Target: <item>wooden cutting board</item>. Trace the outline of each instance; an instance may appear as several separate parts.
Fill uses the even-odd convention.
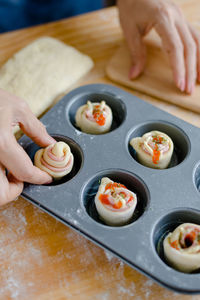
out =
[[[168,58],[162,49],[160,38],[153,30],[148,36],[145,41],[147,48],[147,62],[145,70],[141,76],[134,80],[130,80],[128,77],[129,70],[131,65],[131,60],[128,48],[125,42],[120,46],[111,59],[108,64],[106,68],[106,72],[110,79],[116,82],[137,90],[144,93],[158,98],[177,105],[196,112],[200,112],[200,84],[197,84],[194,92],[191,96],[178,90],[175,85],[173,79],[172,71],[170,67]],[[199,6],[199,12],[200,10],[200,4]]]

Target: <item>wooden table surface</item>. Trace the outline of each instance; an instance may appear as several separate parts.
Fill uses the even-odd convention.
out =
[[[9,299],[30,299],[48,300],[67,299],[74,300],[89,299],[93,300],[130,299],[138,300],[149,299],[157,299],[198,300],[200,296],[191,296],[176,294],[160,286],[123,263],[109,253],[103,250],[21,198],[18,200],[0,208],[0,300]],[[119,25],[116,8],[109,8],[97,12],[44,25],[0,35],[0,64],[4,63],[12,54],[36,38],[45,35],[55,37],[73,46],[92,57],[95,63],[95,67],[91,73],[75,86],[90,83],[108,83],[113,84],[105,75],[105,66],[109,59],[122,41],[122,33]],[[132,90],[126,90],[151,103],[193,124],[200,127],[200,119],[199,115],[160,101]],[[200,9],[196,10],[199,0],[179,0],[175,1],[182,6],[188,19],[200,23]]]

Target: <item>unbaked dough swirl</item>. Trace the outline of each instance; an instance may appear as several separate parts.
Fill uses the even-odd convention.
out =
[[[164,240],[163,244],[164,248],[164,254],[167,260],[174,268],[183,272],[187,272],[187,273],[191,272],[200,268],[200,225],[189,223],[184,223],[177,227],[173,232],[168,234]]]
[[[100,103],[95,102],[95,103],[88,101],[87,104],[80,106],[77,111],[76,114],[75,118],[76,124],[83,132],[91,134],[100,134],[105,133],[109,131],[112,123],[112,112],[109,106],[107,105],[106,105],[105,101],[101,101]]]
[[[119,183],[114,182],[108,178],[105,177],[101,179],[101,183],[99,187],[98,191],[95,197],[95,205],[101,219],[107,224],[113,226],[122,225],[128,222],[132,216],[134,212],[137,202],[137,196],[123,185]]]
[[[152,131],[145,134],[141,137],[137,137],[132,139],[130,142],[131,145],[135,150],[137,154],[138,161],[142,164],[148,167],[153,168],[162,169],[167,168],[171,160],[171,159],[173,152],[174,146],[172,141],[170,137],[166,134],[159,131]]]
[[[53,178],[58,179],[68,174],[72,169],[74,161],[74,158],[70,148],[65,142],[60,141],[54,144],[52,144],[45,148],[41,149],[38,150],[35,155],[34,159],[34,163],[37,167],[51,175]]]

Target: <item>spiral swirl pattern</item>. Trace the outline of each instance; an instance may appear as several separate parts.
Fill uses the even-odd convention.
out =
[[[163,244],[165,257],[168,261],[174,268],[187,273],[191,272],[200,268],[200,225],[189,223],[184,223],[177,227],[173,232],[168,234],[165,239]]]
[[[76,124],[83,132],[91,134],[102,134],[107,132],[110,130],[112,123],[112,112],[109,106],[107,105],[106,105],[105,101],[101,101],[100,103],[96,102],[92,102],[88,101],[87,104],[80,106],[77,111],[75,116]]]
[[[34,163],[37,167],[46,172],[53,177],[53,178],[58,179],[68,174],[72,169],[74,161],[74,158],[70,148],[66,143],[60,141],[45,148],[38,150],[35,155],[34,159]]]
[[[151,168],[162,169],[167,168],[170,163],[172,156],[174,148],[173,142],[170,137],[166,134],[162,132],[158,131],[150,131],[152,132],[145,133],[142,137],[138,137],[131,139],[130,143],[131,145],[135,150],[137,154],[137,157],[140,163],[146,166]]]
[[[114,182],[108,178],[106,177],[101,179],[101,183],[95,198],[95,204],[100,217],[106,224],[114,226],[117,225],[122,225],[128,222],[132,216],[134,212],[137,202],[137,196],[133,192],[129,190],[123,185],[119,183]]]

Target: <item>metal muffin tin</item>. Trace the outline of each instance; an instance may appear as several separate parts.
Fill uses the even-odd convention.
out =
[[[189,124],[161,110],[114,86],[102,84],[95,84],[81,87],[72,91],[43,116],[41,120],[45,125],[49,133],[58,140],[62,140],[68,143],[76,160],[71,173],[50,185],[34,185],[26,184],[22,194],[24,198],[65,224],[74,229],[101,247],[111,252],[132,267],[138,270],[162,285],[178,292],[191,294],[200,293],[200,273],[187,274],[177,271],[166,264],[163,255],[162,241],[166,234],[180,224],[186,222],[200,224],[200,195],[198,189],[200,185],[200,129]],[[100,221],[94,205],[94,197],[99,186],[99,181],[105,175],[113,180],[126,185],[127,188],[137,194],[138,202],[133,218],[129,224],[118,227],[111,227],[104,224]],[[170,167],[164,170],[151,169],[138,163],[135,153],[128,144],[132,137],[141,136],[150,130],[159,130],[169,135],[174,142],[175,150]],[[78,108],[88,100],[95,102],[105,100],[112,110],[113,114],[113,123],[110,133],[99,135],[85,134],[75,127],[75,113]],[[39,147],[24,135],[19,141],[32,159],[36,151]]]

